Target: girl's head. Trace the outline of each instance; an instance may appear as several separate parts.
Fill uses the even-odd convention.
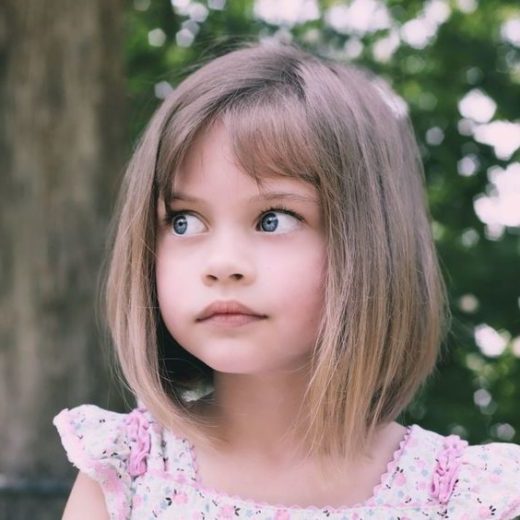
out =
[[[320,211],[319,193],[315,186],[297,178],[266,173],[260,184],[236,165],[227,127],[233,124],[225,116],[197,137],[159,201],[155,249],[156,288],[161,317],[169,334],[189,352],[212,369],[223,373],[246,374],[261,374],[294,371],[306,366],[313,350],[322,310],[326,263],[326,243]],[[217,301],[224,302],[237,301],[259,316],[246,325],[231,328],[215,321],[202,319],[206,308]],[[171,378],[175,380],[176,370],[174,361],[171,366]]]
[[[306,399],[306,440],[311,451],[350,453],[363,447],[377,425],[396,419],[433,369],[447,322],[446,298],[429,226],[421,165],[415,141],[401,102],[382,81],[358,69],[319,58],[290,44],[248,44],[208,63],[179,84],[154,115],[129,164],[119,202],[114,246],[107,281],[107,318],[123,372],[132,390],[161,422],[197,432],[197,424],[186,403],[187,392],[210,388],[214,371],[248,373],[304,368],[309,371]],[[204,307],[216,300],[238,300],[266,318],[230,333],[195,322]],[[271,192],[291,193],[293,198],[267,199]],[[182,194],[198,198],[197,202],[182,200]]]

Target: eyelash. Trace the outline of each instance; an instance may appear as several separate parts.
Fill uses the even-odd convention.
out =
[[[272,206],[268,208],[261,211],[259,216],[258,223],[261,221],[261,217],[270,212],[279,212],[287,214],[295,218],[299,221],[304,221],[303,217],[297,213],[291,210],[284,206],[280,205],[281,206]],[[187,210],[182,209],[178,210],[172,210],[168,208],[166,210],[166,214],[163,220],[165,225],[171,226],[174,218],[180,214],[194,214],[194,212]]]

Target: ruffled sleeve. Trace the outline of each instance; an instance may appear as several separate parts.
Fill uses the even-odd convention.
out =
[[[99,483],[104,494],[109,517],[114,520],[123,520],[130,517],[132,498],[132,479],[146,471],[146,456],[150,447],[149,435],[147,433],[147,424],[137,409],[126,415],[105,410],[93,405],[83,405],[72,409],[64,409],[53,419],[70,462],[81,471]]]
[[[465,450],[461,461],[458,481],[449,504],[450,508],[467,512],[468,518],[512,520],[520,516],[520,445],[509,443],[488,443],[490,444],[470,446]]]

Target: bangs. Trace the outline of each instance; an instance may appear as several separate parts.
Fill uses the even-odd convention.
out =
[[[316,144],[311,142],[312,132],[304,101],[293,89],[277,85],[264,87],[261,91],[242,95],[238,94],[219,111],[206,118],[184,143],[172,144],[161,143],[161,147],[169,150],[162,159],[159,153],[157,180],[159,187],[159,194],[168,205],[171,198],[174,176],[194,141],[201,137],[217,123],[223,124],[231,142],[234,158],[242,171],[261,185],[263,178],[280,176],[294,178],[310,183],[319,190],[320,184],[318,152]],[[175,114],[168,126],[178,126]],[[173,131],[166,130],[163,136],[173,135]]]
[[[311,131],[303,103],[293,95],[277,92],[262,92],[254,99],[245,103],[238,103],[226,111],[223,116],[223,122],[231,140],[235,157],[239,165],[244,172],[257,180],[263,177],[280,176],[296,178],[310,183],[318,189],[320,184],[317,169],[316,147],[310,144]]]

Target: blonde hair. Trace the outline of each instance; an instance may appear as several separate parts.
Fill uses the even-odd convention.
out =
[[[291,44],[246,44],[205,64],[182,81],[157,110],[141,138],[126,171],[116,213],[114,242],[106,282],[106,317],[123,375],[132,391],[164,426],[183,430],[201,438],[201,430],[185,399],[185,392],[212,383],[212,370],[179,346],[164,327],[157,304],[154,259],[158,198],[169,199],[173,176],[194,139],[217,120],[225,122],[237,161],[245,173],[260,181],[265,173],[295,177],[312,183],[320,193],[328,250],[325,302],[306,400],[310,416],[305,438],[311,453],[351,455],[364,447],[378,426],[396,419],[433,370],[449,320],[446,292],[431,235],[422,167],[413,132],[399,99],[380,79],[356,67],[326,60]]]

